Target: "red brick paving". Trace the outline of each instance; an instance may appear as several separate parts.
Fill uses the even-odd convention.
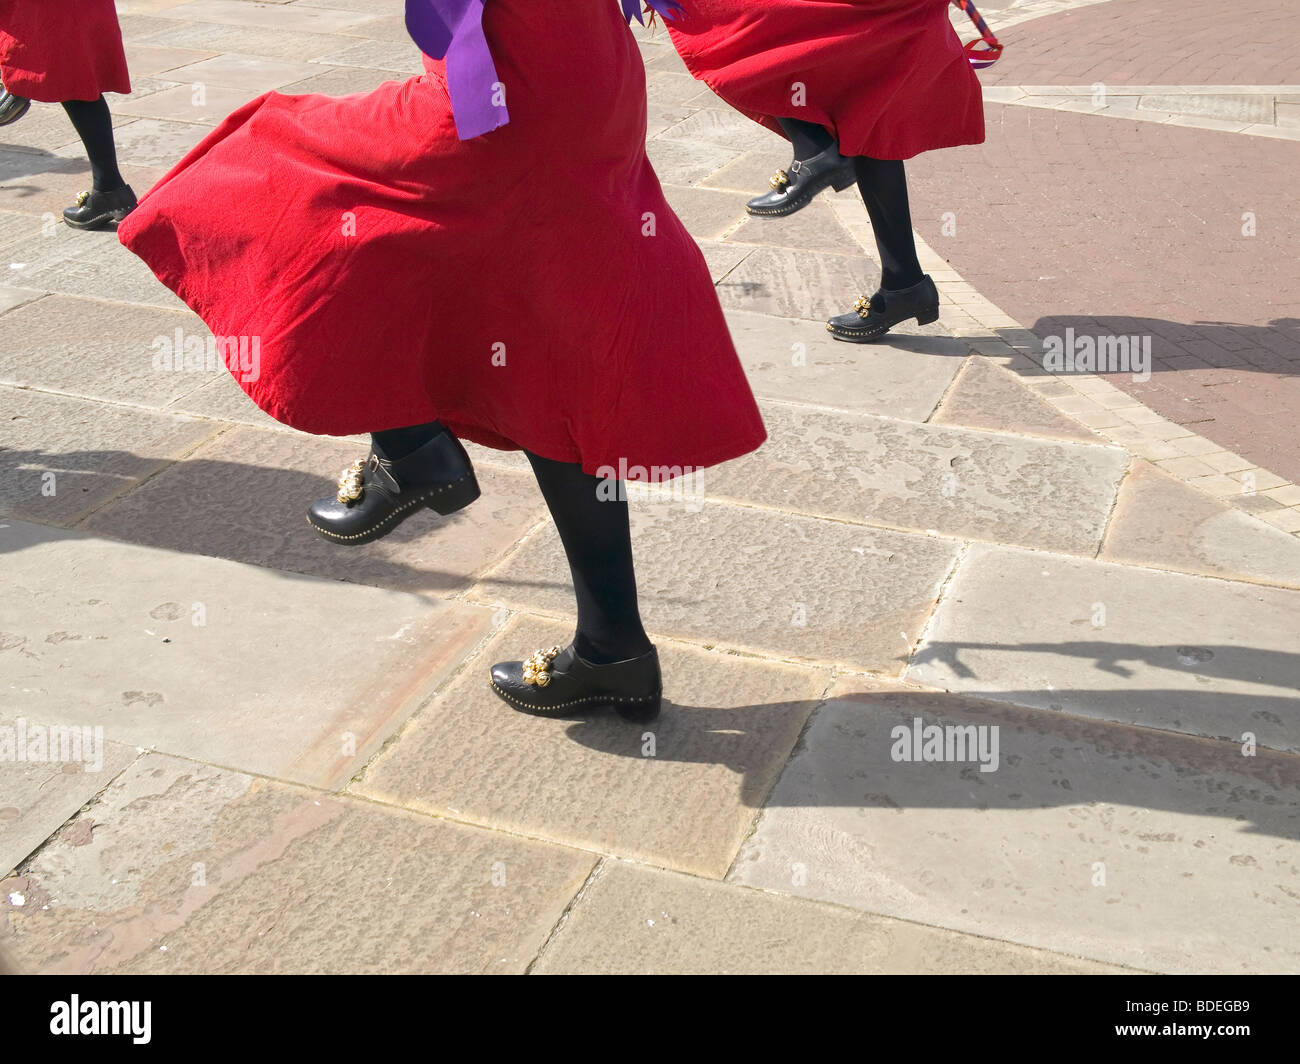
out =
[[[1294,84],[1300,81],[1300,13],[1294,3],[1279,0],[1110,0],[1105,3],[1031,20],[998,32],[1006,48],[1003,59],[980,75],[986,84],[1091,84],[1097,81],[1115,84]]]
[[[928,153],[908,163],[916,228],[979,291],[1040,336],[1059,334],[1069,325],[1079,334],[1151,334],[1156,365],[1150,382],[1139,385],[1123,374],[1109,379],[1155,410],[1292,481],[1300,478],[1300,270],[1296,266],[1300,235],[1292,177],[1300,171],[1300,143],[1033,108],[988,104],[988,142],[980,146]],[[957,212],[957,235],[941,235],[943,212]],[[1243,212],[1255,213],[1257,236],[1242,236]]]

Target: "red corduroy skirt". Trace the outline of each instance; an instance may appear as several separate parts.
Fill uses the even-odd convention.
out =
[[[673,42],[691,73],[737,110],[780,133],[777,117],[797,118],[824,126],[837,137],[842,154],[901,160],[932,149],[984,141],[981,88],[948,17],[949,0],[684,0],[686,16],[667,22]]]
[[[12,94],[44,102],[61,102],[69,100],[94,100],[106,92],[129,94],[131,89],[121,33],[113,0],[0,0],[0,83]]]
[[[490,0],[483,20],[511,117],[508,125],[467,142],[456,138],[442,63],[425,58],[427,74],[346,97],[267,93],[235,111],[171,170],[119,227],[119,237],[226,342],[261,351],[256,372],[235,372],[248,395],[270,416],[309,433],[352,434],[440,420],[465,439],[598,468],[705,467],[759,447],[766,433],[730,337],[702,254],[666,201],[645,153],[646,111],[643,60],[613,0],[602,0],[567,18],[536,0]]]

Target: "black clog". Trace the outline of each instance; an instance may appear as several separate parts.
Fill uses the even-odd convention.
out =
[[[630,721],[647,722],[659,715],[662,699],[662,682],[657,652],[654,648],[640,656],[609,664],[596,665],[582,659],[572,645],[561,650],[558,646],[536,652],[526,660],[498,663],[491,669],[491,682],[494,693],[516,708],[532,714],[561,716],[584,715],[612,710]]]
[[[770,180],[772,190],[748,201],[746,210],[753,216],[784,216],[794,213],[811,202],[812,198],[828,186],[833,186],[838,192],[848,188],[856,180],[852,158],[841,156],[836,145],[832,145],[822,152],[806,160],[794,160],[789,171],[778,170]]]
[[[919,325],[929,324],[937,320],[939,315],[939,298],[937,289],[929,275],[925,275],[922,281],[909,288],[894,291],[882,289],[869,297],[859,297],[853,312],[831,318],[826,326],[836,339],[860,343],[869,342],[879,338],[900,322],[915,318]]]
[[[82,192],[78,195],[75,205],[64,210],[63,215],[65,222],[73,228],[84,230],[95,230],[119,222],[134,210],[138,201],[130,186],[125,185],[118,189],[106,192],[95,190]]]
[[[0,94],[0,126],[4,126],[15,122],[28,112],[31,105],[30,99],[15,95],[6,91]]]
[[[318,533],[339,544],[358,545],[383,537],[413,513],[426,508],[445,515],[461,509],[479,497],[480,491],[470,460],[459,440],[445,431],[404,458],[393,462],[372,451],[367,460],[359,460],[342,472],[336,496],[316,500],[309,509],[306,519]]]

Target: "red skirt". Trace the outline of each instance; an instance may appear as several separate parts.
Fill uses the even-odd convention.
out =
[[[690,71],[732,107],[779,133],[776,117],[797,118],[827,127],[837,138],[842,154],[904,160],[926,150],[984,141],[981,87],[948,16],[949,0],[685,0],[686,15],[668,23],[673,43]]]
[[[130,94],[131,88],[121,33],[113,0],[0,0],[0,82],[9,93],[38,101],[95,100],[104,92]]]
[[[483,21],[509,111],[508,125],[463,142],[454,127],[442,63],[425,58],[428,74],[345,97],[267,93],[231,114],[171,170],[119,227],[119,239],[200,315],[230,354],[226,362],[250,398],[279,421],[314,434],[353,434],[440,420],[464,438],[502,449],[525,448],[546,458],[598,468],[705,466],[748,453],[766,437],[700,250],[669,206],[645,154],[646,108],[643,62],[614,0],[601,0],[570,19],[533,0],[490,0]],[[234,358],[238,345],[261,358]]]

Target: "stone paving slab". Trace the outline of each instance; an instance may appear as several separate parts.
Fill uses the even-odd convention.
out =
[[[0,150],[43,154],[74,141],[80,143],[76,133],[61,105],[35,101],[25,116],[16,122],[0,128]]]
[[[167,409],[182,413],[196,414],[208,418],[263,428],[288,429],[261,410],[245,393],[229,372],[223,369],[209,379],[205,374],[196,374],[185,371],[173,374],[182,379],[181,383],[191,386],[168,405]],[[204,326],[204,336],[208,332]]]
[[[856,253],[859,247],[821,197],[794,215],[783,218],[768,218],[745,215],[726,239],[732,242],[777,247],[842,255]],[[759,187],[748,193],[736,193],[738,199],[745,200],[763,189]]]
[[[404,0],[292,0],[297,7],[315,7],[360,12],[373,15],[380,11],[396,13],[385,17],[387,22],[394,17],[399,17],[404,9]],[[372,19],[365,22],[339,30],[339,34],[370,36],[376,21]]]
[[[129,407],[106,405],[0,385],[0,424],[4,424],[4,442],[0,449],[0,515],[54,525],[72,525],[119,493],[143,481],[220,430],[220,425],[180,415],[166,415]]]
[[[762,404],[769,440],[758,452],[706,472],[709,494],[812,515],[1094,555],[1129,456],[1117,448],[1033,439],[782,404]]]
[[[518,660],[538,648],[569,641],[572,625],[521,618],[510,623],[366,771],[350,790],[385,802],[717,878],[725,873],[812,709],[831,680],[829,670],[800,668],[658,642],[667,702],[657,721],[636,725],[615,715],[549,719],[518,712],[490,691],[488,670],[498,660]]]
[[[729,880],[1141,969],[1181,973],[1300,972],[1300,942],[1295,931],[1300,902],[1293,871],[1300,856],[1300,778],[1294,758],[1266,751],[1244,758],[1237,746],[983,703],[967,697],[917,691],[878,692],[860,679],[845,676],[813,719]],[[999,767],[986,773],[974,762],[894,760],[904,750],[895,735],[912,733],[917,718],[923,725],[998,728]]]
[[[196,79],[193,83],[182,84],[150,94],[138,100],[131,99],[115,108],[121,114],[175,123],[197,123],[208,127],[215,126],[227,116],[261,93],[259,90],[218,83],[207,84]]]
[[[737,648],[787,659],[851,663],[856,667],[893,674],[901,670],[957,555],[956,542],[707,501],[633,503],[632,528],[642,615],[648,630],[706,644]],[[504,603],[568,618],[574,610],[567,563],[552,525],[546,524],[471,592],[475,601]]]
[[[344,783],[458,665],[490,628],[492,611],[393,592],[295,576],[211,558],[141,547],[10,521],[0,531],[8,589],[0,604],[6,714],[49,723],[103,727],[106,739],[329,788]],[[306,617],[314,622],[309,636],[301,629]]]
[[[10,310],[44,297],[47,294],[42,291],[9,286],[0,286],[0,314],[6,313]],[[6,321],[6,328],[10,323]]]
[[[691,233],[705,239],[717,239],[723,237],[735,227],[744,216],[745,196],[739,193],[726,192],[696,187],[665,185],[663,190],[672,209]]]
[[[132,0],[115,0],[119,22],[124,42],[128,43],[177,26],[174,20],[156,17],[148,12],[158,8],[175,5],[159,1],[153,8],[146,4],[138,5]]]
[[[930,423],[1014,433],[1021,435],[1096,443],[1106,442],[1093,431],[1062,413],[1021,382],[1017,375],[996,365],[987,358],[974,355],[966,362],[952,387],[943,398],[943,403],[930,419]]]
[[[1221,119],[1238,124],[1272,123],[1274,119],[1274,101],[1270,95],[1256,94],[1163,94],[1143,94],[1138,101],[1138,110],[1172,111],[1179,114]]]
[[[684,63],[676,51],[670,47],[662,50],[660,54],[646,63],[647,72],[660,70],[671,71],[683,74],[689,73]]]
[[[183,157],[210,131],[213,124],[225,117],[225,113],[217,114],[218,108],[210,102],[205,110],[201,108],[187,110],[186,97],[177,90],[166,90],[173,112],[183,118],[179,121],[155,117],[143,117],[114,129],[119,161],[132,166],[159,168],[159,176]],[[78,157],[84,156],[84,150],[79,141],[61,150]],[[141,101],[142,108],[151,100],[164,94],[160,91]],[[148,189],[154,182],[142,182],[142,187]],[[195,115],[194,110],[207,115],[206,119]],[[161,286],[155,279],[155,287],[166,293]],[[123,254],[131,258],[130,253],[122,249]],[[237,105],[231,96],[232,109]],[[150,301],[133,298],[134,301],[146,302]]]
[[[787,249],[762,247],[755,250],[716,287],[724,309],[766,314],[780,317],[810,319],[824,324],[829,317],[850,311],[858,295],[877,288],[879,269],[871,260],[861,255],[833,255]],[[862,349],[871,345],[847,345]]]
[[[64,973],[523,973],[594,864],[591,855],[428,819],[153,754],[138,761],[84,814],[68,826],[16,877],[0,883],[0,940],[29,971]],[[20,892],[26,903],[17,908],[7,898]]]
[[[737,156],[735,150],[721,146],[707,143],[671,140],[660,137],[649,140],[646,146],[648,157],[660,181],[665,185],[693,185]]]
[[[161,17],[190,21],[218,23],[279,30],[334,34],[343,33],[362,25],[376,16],[375,5],[371,5],[369,13],[325,8],[312,8],[295,5],[250,4],[241,0],[196,0],[196,2],[161,9],[156,13]]]
[[[651,138],[658,136],[679,123],[694,111],[691,107],[684,105],[671,105],[649,102],[647,109],[647,136]]]
[[[917,422],[924,421],[943,396],[968,354],[964,342],[932,333],[932,327],[904,329],[890,335],[889,341],[869,346],[841,343],[802,320],[732,310],[726,313],[728,326],[755,396],[831,407],[854,412],[880,414]]]
[[[174,67],[167,75],[173,80],[191,85],[224,86],[258,94],[320,73],[319,67],[310,62],[274,59],[250,54],[228,52]]]
[[[814,902],[711,882],[613,860],[605,860],[531,970],[535,974],[1123,974],[1123,969]]]
[[[791,151],[788,141],[773,133],[757,147],[745,151],[702,182],[705,186],[746,192],[751,198],[770,190],[769,180],[778,168],[789,168]],[[807,207],[793,215],[785,218],[753,218],[754,226],[798,228],[799,221],[811,208]],[[829,189],[821,193],[814,202],[818,205],[829,209],[829,205],[836,193]]]
[[[271,27],[249,27],[207,22],[182,22],[168,18],[151,18],[147,21],[133,18],[121,20],[126,38],[153,47],[176,47],[220,53],[252,54],[293,61],[309,60],[339,49],[340,37],[333,34],[285,30]]]
[[[384,4],[395,13],[374,19],[350,28],[342,36],[404,43],[410,48],[410,38],[405,25],[404,8],[404,0],[400,3],[395,0],[384,0]],[[376,5],[364,0],[354,0],[350,3],[345,0],[330,0],[329,6],[372,13],[376,10]],[[304,6],[328,6],[323,3]]]
[[[74,230],[60,222],[47,233],[39,231],[31,236],[13,243],[5,249],[5,258],[9,260],[8,279],[10,284],[60,293],[184,310],[185,304],[157,281],[148,267],[119,244],[115,232],[90,232]]]
[[[404,77],[425,74],[420,52],[409,39],[404,42],[393,42],[382,40],[368,40],[350,44],[346,47],[317,58],[313,62],[338,66],[350,66],[380,69],[386,69]]]
[[[304,515],[312,500],[334,494],[339,471],[367,451],[356,443],[294,433],[237,427],[94,516],[90,529],[132,542],[224,558],[280,570],[405,591],[453,594],[471,585],[475,575],[492,564],[541,518],[545,506],[532,478],[496,467],[481,467],[477,474],[484,494],[468,508],[446,517],[424,510],[378,542],[352,547],[332,543],[311,530]]]
[[[756,249],[749,247],[730,245],[718,241],[706,240],[696,240],[703,255],[713,280],[716,285],[749,256]]]
[[[177,71],[196,63],[215,58],[218,54],[207,50],[148,45],[131,41],[124,44],[128,67],[132,76],[132,89],[136,89],[135,81],[141,76],[161,75],[170,71]],[[172,81],[180,81],[181,77],[174,77]]]
[[[684,106],[697,106],[701,96],[701,84],[688,74],[670,71],[649,70],[646,77],[646,96],[649,101],[662,104]],[[736,155],[734,150],[724,148],[725,154],[724,162]],[[655,58],[662,56],[665,52],[659,51]]]
[[[83,158],[66,158],[45,153],[35,154],[0,146],[0,208],[32,218],[30,234],[40,233],[45,223],[60,225],[61,211],[74,203],[77,193],[87,187],[91,177],[88,162]],[[136,166],[119,159],[124,178],[136,189],[143,190],[152,186],[164,171],[157,168]],[[9,274],[11,258],[7,254],[0,259],[6,283],[10,283]]]
[[[0,214],[0,248],[7,248],[11,245],[33,235],[41,233],[43,228],[51,224],[48,220],[29,214],[6,211]]]
[[[178,83],[174,80],[168,80],[168,75],[164,73],[155,77],[132,76],[132,91],[126,99],[135,100],[168,89],[175,88]],[[127,118],[115,119],[115,126],[128,124],[134,120]]]
[[[1251,517],[1189,486],[1139,459],[1124,482],[1100,555],[1103,560],[1300,588],[1300,540]]]
[[[786,143],[782,137],[736,112],[720,107],[710,107],[693,111],[674,124],[662,135],[672,140],[684,140],[715,144],[731,149],[769,149]],[[659,57],[647,62],[647,72],[663,69],[671,70],[680,68],[680,59],[674,49],[668,49]]]
[[[1074,715],[1240,742],[1250,732],[1261,746],[1300,752],[1300,658],[1295,634],[1300,631],[1300,592],[976,544],[959,564],[908,669],[907,678],[926,685]]]
[[[373,91],[386,81],[400,80],[401,76],[390,71],[356,67],[327,68],[325,72],[281,87],[278,91],[287,94],[317,93],[334,96]]]
[[[82,746],[83,761],[35,760],[18,762],[20,735],[28,740],[21,753],[41,755],[41,747],[33,747],[31,727],[35,725],[45,729],[60,722],[45,719],[24,721],[20,733],[18,719],[7,711],[0,719],[0,729],[11,729],[13,749],[0,764],[0,872],[7,874],[98,793],[138,755],[136,749],[107,741],[100,743],[91,735],[91,746]],[[16,649],[9,645],[14,633],[2,633],[0,639],[0,660]],[[3,683],[7,697],[11,691],[12,683]]]
[[[25,305],[3,317],[3,340],[0,344],[0,383],[157,408],[164,407],[228,371],[205,369],[206,359],[195,359],[193,369],[186,371],[183,357],[185,337],[206,340],[210,333],[197,316],[189,312],[59,295],[53,295]],[[172,360],[179,345],[182,356],[179,366]]]

